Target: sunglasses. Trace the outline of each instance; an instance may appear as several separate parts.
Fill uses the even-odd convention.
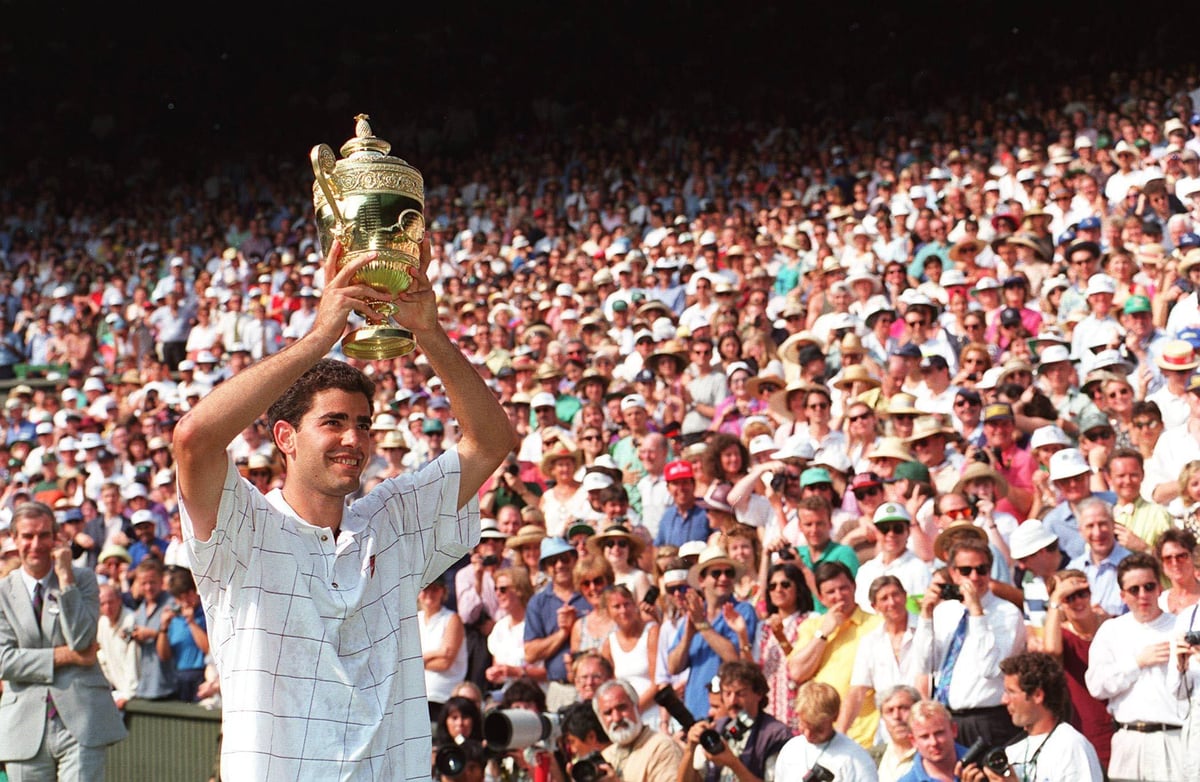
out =
[[[548,558],[542,561],[542,565],[545,567],[550,568],[560,564],[565,564],[570,565],[573,558],[573,554],[565,553],[552,557]]]
[[[881,535],[901,535],[906,533],[908,529],[908,525],[904,522],[899,521],[876,524],[876,528]]]
[[[1090,598],[1092,594],[1090,588],[1086,588],[1067,595],[1064,599],[1068,602],[1074,602],[1082,598]]]
[[[1084,440],[1085,439],[1092,442],[1111,438],[1115,436],[1115,432],[1110,428],[1099,428],[1083,433]]]
[[[826,402],[820,402],[816,403],[808,404],[806,407],[811,410],[824,410],[829,409],[830,405]]]
[[[580,580],[580,586],[588,588],[597,586],[602,587],[607,586],[607,579],[604,577],[597,577],[595,578]]]
[[[580,440],[587,441],[597,441],[602,438],[598,435],[584,435]]]
[[[1186,561],[1192,558],[1191,554],[1187,552],[1181,552],[1173,554],[1163,554],[1160,558],[1163,563],[1174,562],[1181,562]]]
[[[954,568],[962,577],[968,577],[973,573],[979,576],[987,576],[990,570],[990,566],[983,564],[982,565],[972,566],[957,566]]]
[[[854,496],[858,499],[862,499],[879,494],[880,494],[882,490],[878,486],[854,490]]]
[[[773,582],[769,584],[771,590],[792,588],[795,585],[790,581],[785,580],[783,581]]]
[[[947,518],[956,520],[973,518],[974,514],[968,505],[960,508],[944,510],[942,515]]]
[[[496,594],[507,594],[513,587],[507,586],[497,586],[495,589]]]
[[[911,327],[920,327],[928,325],[928,321],[923,319],[919,319],[909,320],[906,319],[906,324]]]
[[[1124,588],[1128,593],[1134,597],[1137,597],[1144,593],[1149,594],[1156,592],[1159,588],[1159,584],[1156,582],[1150,582],[1143,584],[1137,584]]]
[[[1110,392],[1106,394],[1107,398],[1111,399],[1115,399],[1131,395],[1131,390],[1127,388],[1120,388],[1120,389]]]
[[[685,594],[689,590],[689,586],[685,584],[680,584],[678,585],[670,586],[666,587],[667,594],[676,595]]]
[[[710,576],[715,580],[718,580],[722,578],[733,578],[735,574],[735,570],[732,568],[726,568],[722,569],[714,569],[706,571],[705,575]]]
[[[870,412],[866,412],[858,415],[848,416],[847,419],[850,422],[854,423],[865,420],[871,418],[873,414]]]
[[[606,549],[615,547],[622,548],[628,548],[629,544],[627,540],[623,539],[611,539],[603,542],[602,546]]]

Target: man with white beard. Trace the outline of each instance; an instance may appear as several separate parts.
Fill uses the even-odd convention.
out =
[[[674,782],[682,753],[678,745],[667,736],[641,723],[637,706],[637,692],[625,680],[610,680],[599,687],[593,700],[593,707],[612,743],[601,754],[619,780],[643,782]]]

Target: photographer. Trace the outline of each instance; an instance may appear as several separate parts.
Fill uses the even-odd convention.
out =
[[[702,778],[708,782],[729,782],[735,779],[741,782],[761,782],[775,766],[775,759],[783,745],[792,737],[791,729],[762,710],[767,701],[768,684],[761,670],[752,662],[739,660],[723,663],[719,672],[721,703],[728,715],[718,720],[715,725],[707,720],[696,722],[687,733],[687,747],[679,768],[678,782],[698,782]],[[714,727],[723,740],[720,750],[715,753],[701,746],[701,732]]]
[[[1014,415],[1011,405],[1004,403],[987,404],[982,416],[985,441],[985,447],[970,445],[965,455],[965,462],[978,461],[984,463],[996,470],[1008,483],[1008,496],[997,503],[998,509],[1011,514],[1019,520],[1025,519],[1033,500],[1032,479],[1036,464],[1028,450],[1018,447],[1015,437],[1016,433]]]
[[[800,714],[801,734],[789,740],[779,752],[775,765],[775,781],[780,782],[875,782],[878,778],[875,763],[863,748],[850,738],[834,730],[834,722],[842,705],[837,690],[826,683],[811,681],[801,686],[797,695],[797,708]]]
[[[951,546],[948,556],[952,578],[961,592],[961,600],[944,600],[940,590],[929,589],[923,597],[913,645],[915,658],[923,662],[922,669],[933,673],[934,699],[949,707],[962,741],[969,745],[982,736],[990,746],[1000,746],[1013,736],[1014,728],[1002,704],[1003,681],[998,672],[999,661],[1013,652],[1024,651],[1025,627],[1020,610],[992,593],[989,575],[993,562],[993,554],[987,543],[973,537],[963,537]]]
[[[471,739],[467,739],[456,745],[439,751],[435,764],[435,773],[440,782],[482,782],[485,778],[486,752],[481,742]]]
[[[1005,683],[1004,701],[1014,724],[1024,730],[1026,737],[1004,749],[1010,768],[1003,776],[990,768],[972,764],[961,769],[963,782],[980,782],[985,778],[992,782],[1013,777],[1025,780],[1051,779],[1061,782],[1100,782],[1104,777],[1094,748],[1088,740],[1068,723],[1068,693],[1064,671],[1056,659],[1048,654],[1031,652],[1012,656],[1002,661],[1000,667]]]
[[[582,782],[604,776],[608,769],[601,756],[602,751],[611,744],[598,717],[589,700],[564,707],[561,711],[561,727],[563,745],[568,759],[572,779]],[[591,774],[586,766],[590,763],[595,770],[596,774]]]
[[[928,780],[960,780],[956,772],[958,763],[967,752],[967,748],[956,741],[958,731],[946,706],[935,701],[923,700],[913,705],[910,712],[909,725],[912,732],[912,741],[917,750],[911,769],[898,782],[924,782]]]

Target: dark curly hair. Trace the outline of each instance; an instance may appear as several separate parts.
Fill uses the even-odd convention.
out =
[[[736,436],[725,433],[718,433],[711,437],[701,457],[701,465],[706,475],[718,482],[735,482],[741,475],[729,475],[722,469],[720,456],[722,452],[731,446],[735,446],[741,455],[742,469],[742,475],[749,469],[750,463],[750,454],[745,444]]]
[[[298,427],[303,416],[311,409],[314,396],[321,391],[337,389],[352,393],[362,393],[370,406],[376,389],[374,383],[360,371],[344,362],[332,359],[321,359],[292,384],[267,410],[268,425],[273,433],[277,421],[286,421],[294,427]]]
[[[1027,696],[1032,696],[1036,690],[1041,689],[1044,696],[1043,704],[1059,721],[1066,721],[1070,716],[1070,705],[1066,677],[1060,662],[1052,655],[1040,652],[1027,652],[1011,656],[1001,661],[1000,670],[1006,676],[1017,676],[1020,689]]]

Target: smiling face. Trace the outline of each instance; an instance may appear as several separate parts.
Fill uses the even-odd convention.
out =
[[[55,544],[54,521],[46,516],[25,516],[18,520],[14,526],[14,534],[19,558],[25,571],[36,579],[42,579],[50,570],[52,565],[51,554]]]
[[[288,460],[288,475],[308,491],[340,499],[358,490],[362,471],[371,455],[372,441],[370,434],[371,412],[367,399],[361,394],[335,389],[327,389],[314,395],[310,410],[302,417],[298,426],[294,427],[286,421],[278,421],[275,426],[276,441]]]

